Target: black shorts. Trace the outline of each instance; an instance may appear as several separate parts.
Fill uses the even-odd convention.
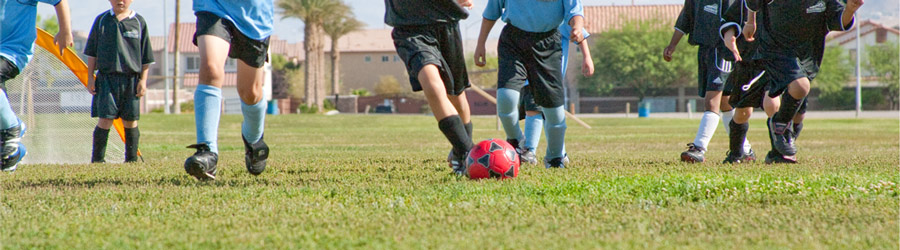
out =
[[[19,73],[19,69],[14,63],[3,57],[0,57],[0,89],[1,87],[5,93],[6,91],[6,87],[5,82],[16,77]]]
[[[136,88],[139,83],[140,78],[140,74],[111,74],[99,73],[95,81],[95,89],[97,93],[93,96],[91,110],[91,117],[95,117],[111,119],[121,118],[124,120],[134,121],[140,119],[140,98],[136,97]]]
[[[555,29],[547,32],[539,33],[528,32],[508,24],[503,29],[499,39],[498,52],[499,56],[498,87],[521,91],[525,89],[533,94],[534,103],[542,107],[555,108],[563,105],[565,96],[563,85],[563,80],[561,68],[562,52],[561,38],[559,32]],[[526,87],[524,84],[527,79],[529,83]]]
[[[726,81],[727,88],[723,91],[723,95],[730,95],[729,104],[736,108],[743,108],[752,107],[750,108],[762,107],[762,103],[767,89],[768,79],[763,67],[759,61],[753,60],[746,60],[735,63],[734,69],[729,75]]]
[[[251,67],[259,68],[263,66],[268,59],[269,36],[262,40],[254,40],[241,33],[231,21],[222,18],[210,12],[201,11],[195,13],[197,18],[196,25],[196,31],[193,37],[193,44],[198,45],[197,37],[204,35],[211,35],[221,38],[230,43],[230,49],[227,57],[239,59]]]
[[[732,63],[719,56],[720,49],[714,46],[701,46],[698,50],[698,95],[704,98],[707,91],[723,91],[725,88],[725,82],[732,67]]]
[[[410,84],[413,91],[422,91],[422,86],[418,79],[419,71],[428,65],[435,65],[438,69],[448,95],[456,96],[462,94],[470,85],[466,68],[466,64],[458,22],[449,22],[419,26],[398,26],[393,29],[392,34],[393,41],[398,54],[406,66]]]
[[[768,90],[768,95],[771,97],[776,97],[781,95],[788,87],[791,82],[801,78],[807,78],[811,81],[815,76],[814,72],[807,70],[808,66],[804,66],[803,62],[797,57],[787,55],[783,55],[771,53],[767,53],[765,57],[759,58],[770,80]]]
[[[540,112],[542,111],[541,107],[534,102],[534,98],[532,93],[527,88],[523,88],[523,89],[520,93],[520,104],[518,108],[519,110],[519,120],[525,119],[526,115],[526,111],[533,111]]]

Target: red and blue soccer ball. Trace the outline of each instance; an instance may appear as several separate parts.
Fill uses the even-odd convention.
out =
[[[479,142],[471,149],[466,159],[466,175],[471,179],[495,178],[500,179],[513,178],[517,176],[519,171],[520,161],[519,156],[515,149],[510,144],[503,140],[497,139],[490,139]]]

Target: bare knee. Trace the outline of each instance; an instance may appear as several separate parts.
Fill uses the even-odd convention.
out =
[[[705,96],[704,98],[704,102],[706,111],[710,111],[713,112],[718,113],[720,109],[720,104],[722,96],[722,92],[720,91],[707,91]]]
[[[750,117],[752,113],[753,108],[737,108],[734,115],[733,120],[735,123],[742,124],[748,122]]]
[[[113,123],[113,120],[111,119],[103,118],[99,118],[98,121],[98,125],[97,125],[99,128],[109,130]]]
[[[724,96],[724,94],[721,98],[720,105],[720,110],[724,112],[727,112],[733,110],[734,108],[729,104],[730,96]]]
[[[251,84],[247,84],[239,87],[238,89],[238,93],[241,99],[245,104],[252,105],[257,104],[262,98],[262,91],[261,87],[255,83]]]
[[[213,85],[211,86],[221,87],[224,80],[224,65],[219,65],[215,63],[211,62],[207,62],[203,64],[202,63],[199,75],[199,82],[202,84]]]
[[[542,113],[539,111],[535,111],[527,110],[526,112],[526,116],[534,116],[539,115]]]
[[[136,120],[123,120],[123,126],[126,128],[134,128],[138,126],[138,121]]]

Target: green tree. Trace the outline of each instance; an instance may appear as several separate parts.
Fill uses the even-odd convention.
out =
[[[689,86],[695,82],[697,67],[696,56],[697,48],[689,46],[686,41],[681,42],[678,46],[671,62],[665,62],[662,57],[662,52],[669,41],[673,31],[668,22],[657,20],[625,21],[621,27],[601,34],[595,34],[597,38],[591,49],[593,60],[595,64],[595,76],[580,80],[580,90],[599,95],[604,94],[617,87],[632,88],[642,101],[645,97],[654,95],[663,88],[682,86]]]
[[[396,78],[391,75],[387,75],[383,76],[380,76],[380,79],[378,83],[376,83],[374,91],[376,95],[383,96],[394,96],[399,95],[403,93],[403,89]]]
[[[306,58],[306,62],[304,66],[305,90],[306,97],[305,104],[311,107],[318,107],[317,110],[321,110],[324,106],[325,94],[324,38],[325,34],[323,26],[326,21],[341,15],[349,11],[349,7],[337,0],[278,0],[277,5],[283,12],[283,18],[297,18],[304,22],[304,47]]]
[[[486,65],[483,67],[478,67],[474,64],[474,60],[466,60],[466,65],[468,70],[469,76],[470,81],[474,84],[476,84],[483,88],[496,88],[498,79],[497,71],[499,67],[499,58],[495,56],[486,55]],[[474,54],[471,54],[469,58],[474,58]]]
[[[58,33],[59,29],[58,22],[55,16],[49,16],[45,19],[43,18],[39,15],[37,15],[36,20],[36,22],[40,28],[46,31],[50,34],[54,35]]]
[[[344,12],[339,16],[326,20],[323,25],[324,31],[331,39],[331,72],[332,94],[339,94],[340,70],[340,48],[338,45],[338,40],[343,36],[351,32],[358,30],[364,26],[364,24],[355,18],[352,12],[348,8],[348,12]]]
[[[900,67],[900,50],[897,43],[893,42],[890,42],[872,46],[865,46],[868,53],[868,59],[866,63],[867,68],[876,75],[880,83],[888,89],[888,101],[892,109],[898,108],[898,95],[900,95]]]
[[[819,73],[816,77],[812,86],[820,90],[820,98],[824,98],[829,100],[842,92],[847,83],[852,79],[854,67],[850,62],[849,56],[843,48],[839,46],[828,46],[825,50],[822,63],[820,67]],[[824,103],[822,104],[828,106],[828,104]]]

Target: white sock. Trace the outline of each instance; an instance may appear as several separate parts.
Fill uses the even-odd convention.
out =
[[[706,111],[703,115],[695,138],[694,145],[702,148],[707,149],[708,144],[714,134],[715,131],[719,122],[720,117],[717,113],[710,111]]]

